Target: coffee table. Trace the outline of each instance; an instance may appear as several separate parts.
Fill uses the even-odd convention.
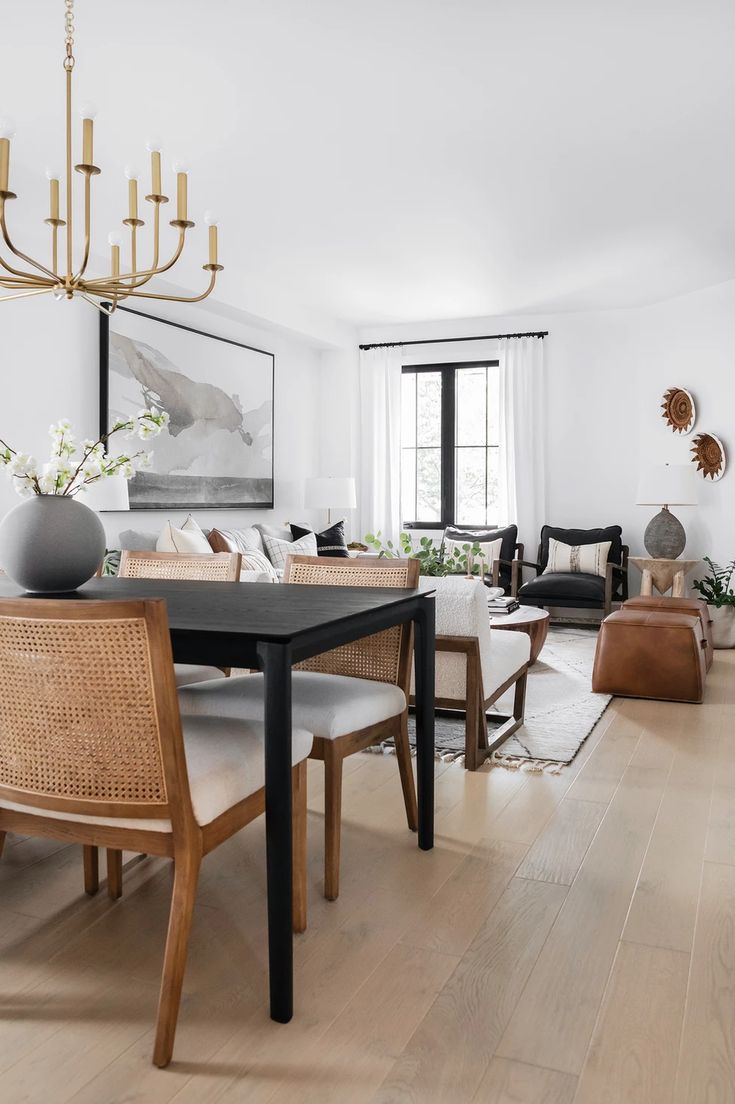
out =
[[[529,665],[533,665],[536,661],[547,637],[549,625],[549,615],[548,611],[531,606],[524,606],[509,614],[490,614],[490,622],[493,629],[524,632],[530,637],[531,648]]]

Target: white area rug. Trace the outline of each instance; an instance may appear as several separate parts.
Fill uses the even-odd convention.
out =
[[[591,692],[591,676],[598,629],[573,626],[552,626],[540,657],[529,672],[526,703],[525,724],[494,753],[490,765],[523,770],[557,773],[573,759],[611,700],[610,696]],[[436,717],[436,757],[442,760],[464,762],[464,719]],[[498,702],[497,712],[510,713],[512,709],[512,691]],[[414,744],[414,718],[409,717],[410,740]],[[381,749],[390,755],[394,749],[387,743]]]

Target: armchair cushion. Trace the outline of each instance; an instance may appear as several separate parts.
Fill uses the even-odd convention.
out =
[[[518,597],[522,604],[586,606],[590,608],[599,608],[604,605],[605,595],[605,579],[597,575],[582,573],[565,573],[560,572],[540,575],[526,582],[519,588]]]
[[[610,541],[610,549],[608,555],[608,561],[616,564],[622,564],[622,530],[620,526],[610,526],[602,528],[586,529],[567,529],[546,525],[541,530],[539,567],[542,571],[547,567],[549,556],[549,539],[554,539],[565,544],[574,546],[596,544]]]
[[[479,581],[469,581],[462,577],[449,576],[444,578],[421,577],[419,584],[421,590],[436,590],[436,635],[455,637],[476,637],[479,645],[484,695],[486,699],[514,673],[528,662],[530,654],[530,638],[524,633],[491,630],[487,606],[487,591]],[[466,696],[466,654],[454,652],[438,651],[436,655],[436,697],[463,701]]]

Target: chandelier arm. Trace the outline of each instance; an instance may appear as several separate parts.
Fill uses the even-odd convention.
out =
[[[207,297],[214,288],[216,280],[216,272],[212,272],[209,284],[206,290],[198,296],[190,297],[175,296],[145,292],[134,291],[127,293],[129,297],[138,297],[171,301],[185,303],[195,303],[201,301]]]
[[[109,317],[114,311],[115,307],[113,306],[108,310],[103,303],[97,300],[91,296],[83,292],[80,292],[82,298],[96,308],[103,314]]]
[[[52,291],[52,287],[46,287],[42,288],[36,288],[32,290],[26,290],[9,295],[0,297],[0,302],[48,293]]]
[[[15,287],[28,287],[30,288],[44,286],[52,286],[51,281],[36,276],[32,274],[25,276],[7,276],[0,272],[0,286]]]
[[[186,231],[184,227],[180,231],[179,241],[176,251],[166,264],[156,268],[137,273],[126,273],[114,279],[103,277],[99,279],[85,282],[85,287],[89,290],[101,286],[119,285],[126,290],[132,291],[148,282],[151,278],[167,271],[175,265],[182,254],[185,242]],[[134,280],[129,284],[122,281]]]
[[[25,273],[14,269],[6,263],[0,255],[0,267],[13,274],[9,276],[0,273],[0,284],[6,284],[16,286],[26,286],[33,287],[46,286],[51,287],[56,286],[56,282],[36,274],[32,273]]]
[[[17,257],[38,270],[51,280],[53,284],[57,284],[61,281],[58,276],[39,262],[34,260],[16,248],[13,244],[9,236],[5,216],[4,203],[0,209],[0,227],[5,243],[12,253]],[[4,263],[4,267],[16,275],[29,275],[17,272]]]

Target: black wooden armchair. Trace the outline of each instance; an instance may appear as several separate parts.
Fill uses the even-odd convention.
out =
[[[600,609],[606,617],[611,612],[613,602],[624,602],[628,596],[628,546],[622,543],[622,527],[614,526],[586,530],[558,528],[546,525],[542,528],[537,561],[531,562],[519,557],[514,560],[511,569],[511,592],[522,604],[543,608],[547,606],[565,608]],[[544,573],[549,561],[549,539],[574,547],[610,542],[605,576],[576,571]],[[523,583],[523,567],[535,570],[535,577]]]
[[[457,542],[478,543],[486,543],[501,539],[500,555],[493,563],[491,572],[485,575],[484,581],[487,586],[502,587],[507,595],[511,592],[512,578],[512,565],[516,560],[523,561],[524,545],[518,542],[518,529],[515,524],[504,527],[464,529],[456,526],[446,527],[443,537],[443,543],[449,540]]]

